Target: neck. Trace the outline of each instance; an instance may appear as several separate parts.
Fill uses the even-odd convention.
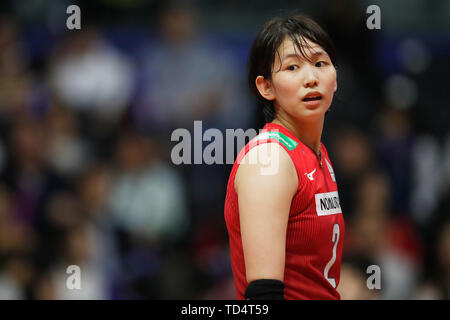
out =
[[[324,117],[322,117],[317,121],[313,121],[309,122],[283,118],[283,117],[278,115],[272,122],[273,123],[281,125],[287,129],[299,139],[303,143],[311,149],[318,155],[320,154],[320,146],[322,131],[323,131]]]

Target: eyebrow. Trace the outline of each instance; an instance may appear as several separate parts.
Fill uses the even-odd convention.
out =
[[[298,58],[299,56],[300,55],[293,53],[291,53],[286,55],[282,58],[282,62],[287,59],[293,57],[294,57]],[[321,50],[317,51],[315,51],[310,55],[315,56],[327,55],[327,53]]]

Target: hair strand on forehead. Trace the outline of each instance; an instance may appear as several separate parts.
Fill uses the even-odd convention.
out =
[[[308,56],[308,52],[306,51],[313,51],[313,48],[303,36],[290,36],[290,38],[293,44],[295,54],[296,54],[299,59],[303,59],[309,62],[312,62],[312,59]],[[282,58],[279,51],[279,48],[277,48],[276,53],[280,65],[280,69],[277,72],[281,70],[282,60]],[[274,67],[275,63],[274,64],[273,62],[271,71],[273,74],[274,70]],[[287,39],[287,36],[283,41]]]

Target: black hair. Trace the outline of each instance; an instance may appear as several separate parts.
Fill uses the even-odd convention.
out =
[[[271,122],[275,117],[275,109],[272,101],[267,100],[260,95],[255,83],[255,79],[260,75],[267,79],[271,79],[276,54],[278,54],[278,49],[286,37],[290,37],[302,56],[309,61],[305,49],[310,47],[306,41],[307,39],[317,44],[323,48],[329,56],[332,63],[336,66],[336,52],[332,40],[325,30],[317,23],[309,17],[302,15],[295,15],[284,18],[278,17],[272,19],[266,23],[256,37],[253,43],[248,57],[247,68],[247,78],[248,84],[252,92],[256,97],[259,104],[262,105],[262,109],[266,122]]]

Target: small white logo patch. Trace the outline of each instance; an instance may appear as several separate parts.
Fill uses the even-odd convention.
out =
[[[315,194],[316,207],[316,211],[318,215],[319,216],[330,215],[335,214],[342,213],[341,207],[340,205],[338,193],[336,190],[332,192]]]
[[[313,181],[314,179],[313,174],[315,173],[316,169],[316,167],[312,172],[308,173],[305,173],[305,174],[308,178],[309,180]]]

